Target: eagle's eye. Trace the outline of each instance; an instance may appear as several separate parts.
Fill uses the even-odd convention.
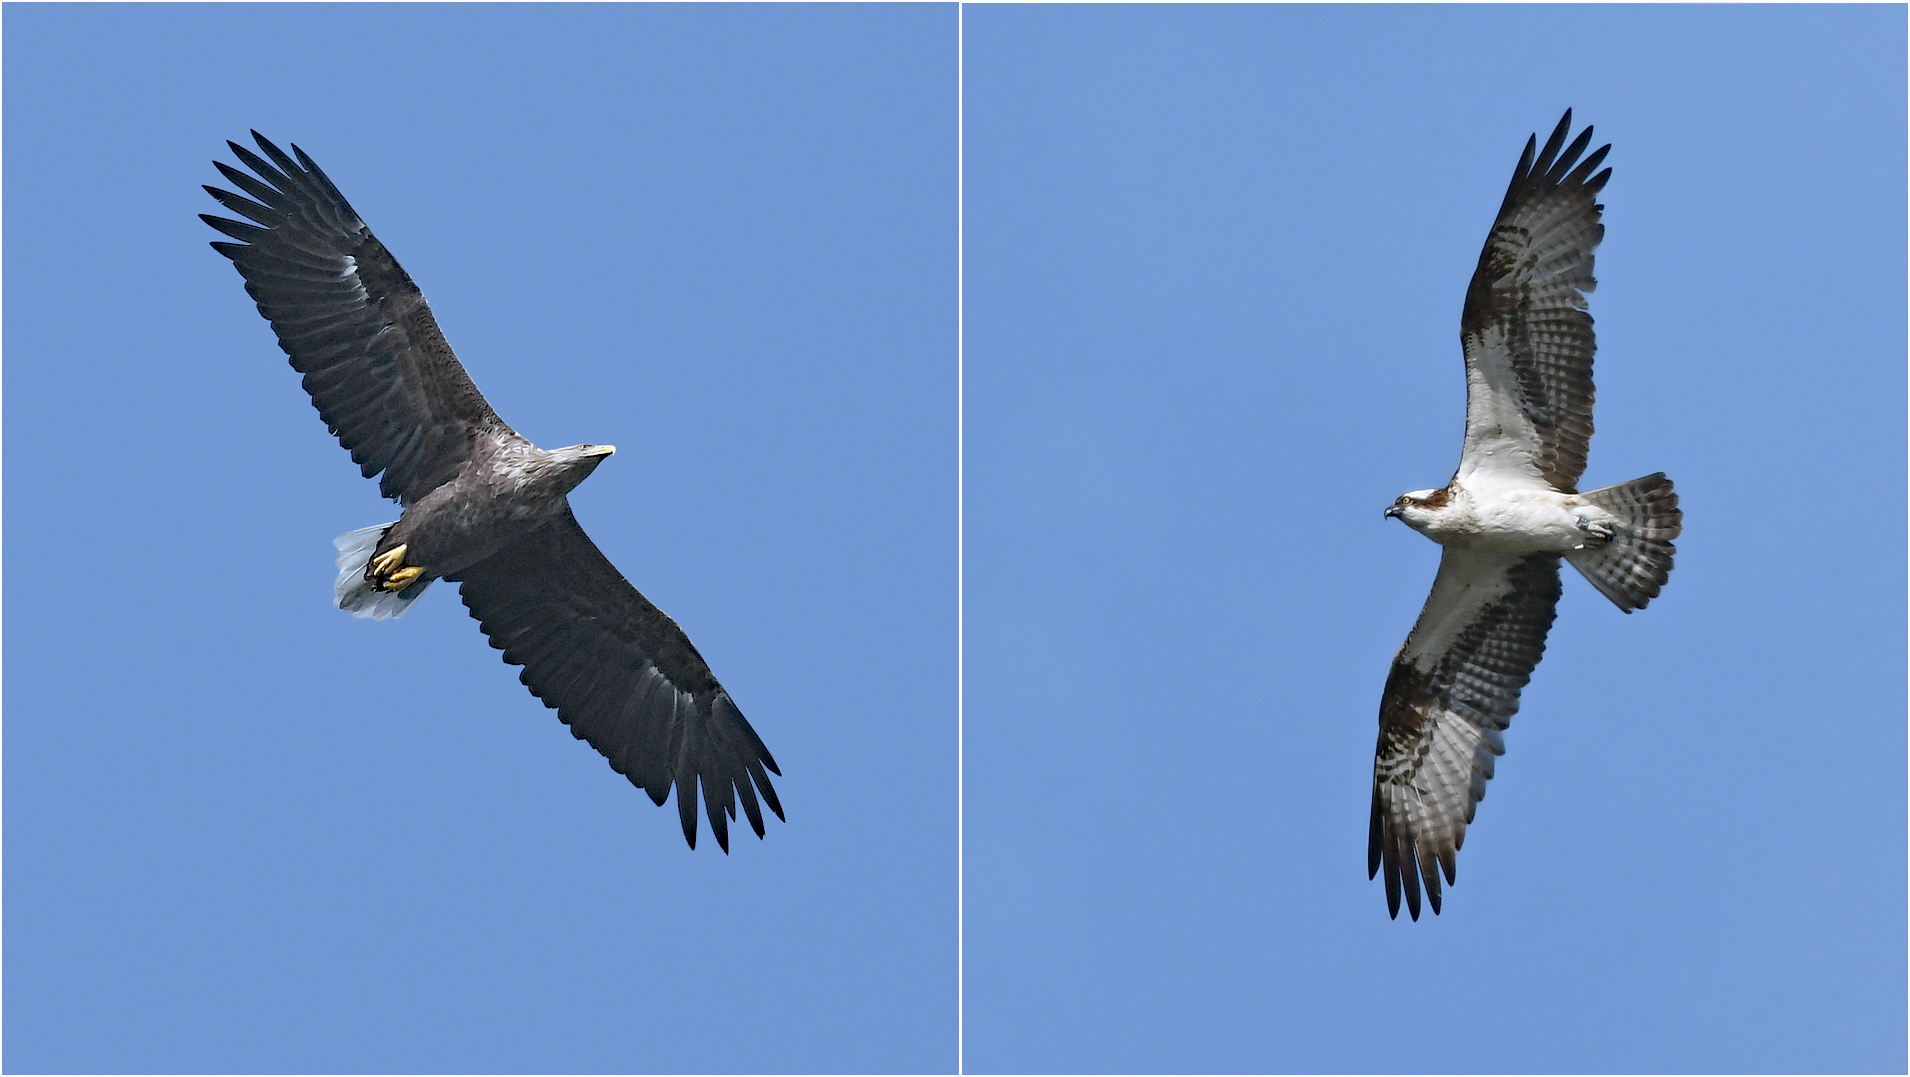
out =
[[[1407,495],[1402,495],[1395,500],[1394,507],[1397,509],[1403,509],[1413,504],[1413,499]]]

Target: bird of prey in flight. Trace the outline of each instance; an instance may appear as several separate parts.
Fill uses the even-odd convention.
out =
[[[1599,170],[1609,144],[1580,159],[1593,133],[1589,126],[1566,146],[1572,118],[1569,109],[1541,150],[1528,140],[1466,293],[1460,326],[1469,398],[1461,462],[1446,487],[1405,493],[1385,511],[1443,546],[1440,566],[1424,609],[1392,664],[1380,708],[1369,839],[1369,879],[1383,868],[1389,912],[1397,918],[1403,893],[1413,920],[1420,916],[1422,879],[1433,913],[1441,911],[1441,872],[1449,886],[1455,879],[1455,857],[1504,745],[1502,735],[1541,656],[1561,591],[1561,557],[1625,613],[1645,607],[1667,581],[1682,520],[1672,483],[1662,473],[1579,493],[1592,426],[1594,326],[1584,296],[1594,289],[1593,252],[1604,235],[1597,196],[1612,172]]]
[[[522,666],[521,682],[660,807],[674,784],[682,831],[694,849],[699,785],[712,832],[725,852],[738,801],[758,838],[765,832],[757,794],[780,819],[784,814],[766,771],[781,774],[767,749],[680,627],[634,588],[598,549],[573,517],[566,495],[615,450],[592,443],[545,451],[518,434],[493,411],[447,344],[422,293],[322,171],[295,145],[290,156],[253,131],[264,158],[231,141],[229,148],[255,176],[218,161],[215,167],[247,197],[208,186],[212,198],[250,223],[202,214],[204,222],[235,241],[210,244],[235,265],[326,425],[382,494],[402,504],[399,520],[338,537],[336,604],[356,616],[384,620],[402,615],[435,578],[456,582],[468,611],[507,663]]]

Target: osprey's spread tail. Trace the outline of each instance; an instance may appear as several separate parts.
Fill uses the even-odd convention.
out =
[[[335,562],[340,572],[335,584],[336,606],[358,618],[371,618],[379,621],[401,617],[429,585],[431,579],[427,577],[396,592],[376,590],[366,578],[367,567],[379,541],[396,521],[354,531],[334,538],[334,545],[340,551]]]
[[[1566,554],[1566,558],[1596,588],[1626,613],[1642,608],[1661,591],[1671,569],[1675,550],[1672,542],[1682,531],[1682,514],[1672,482],[1661,472],[1621,484],[1583,493],[1579,497],[1616,517],[1616,531],[1603,546]]]

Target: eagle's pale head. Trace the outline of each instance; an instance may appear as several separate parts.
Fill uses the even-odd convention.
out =
[[[1415,491],[1399,496],[1386,511],[1385,516],[1398,518],[1416,530],[1424,532],[1437,514],[1447,505],[1450,498],[1450,488]]]
[[[610,445],[583,444],[555,450],[553,454],[566,472],[569,485],[573,487],[591,474],[604,459],[616,452],[615,447]]]
[[[566,495],[591,474],[602,461],[615,452],[614,446],[583,444],[553,450],[531,449],[531,457],[524,469],[527,483],[552,495]]]

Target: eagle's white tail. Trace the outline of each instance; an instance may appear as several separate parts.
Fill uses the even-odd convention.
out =
[[[358,618],[370,618],[380,621],[402,616],[432,581],[427,577],[397,592],[375,590],[366,578],[366,568],[380,539],[396,521],[350,532],[333,539],[339,553],[335,561],[340,571],[335,586],[336,606]]]
[[[1672,567],[1675,550],[1672,542],[1682,531],[1682,514],[1672,482],[1661,472],[1625,483],[1580,494],[1584,500],[1617,516],[1618,531],[1604,546],[1567,554],[1565,558],[1601,592],[1626,613],[1642,608],[1660,592]]]

